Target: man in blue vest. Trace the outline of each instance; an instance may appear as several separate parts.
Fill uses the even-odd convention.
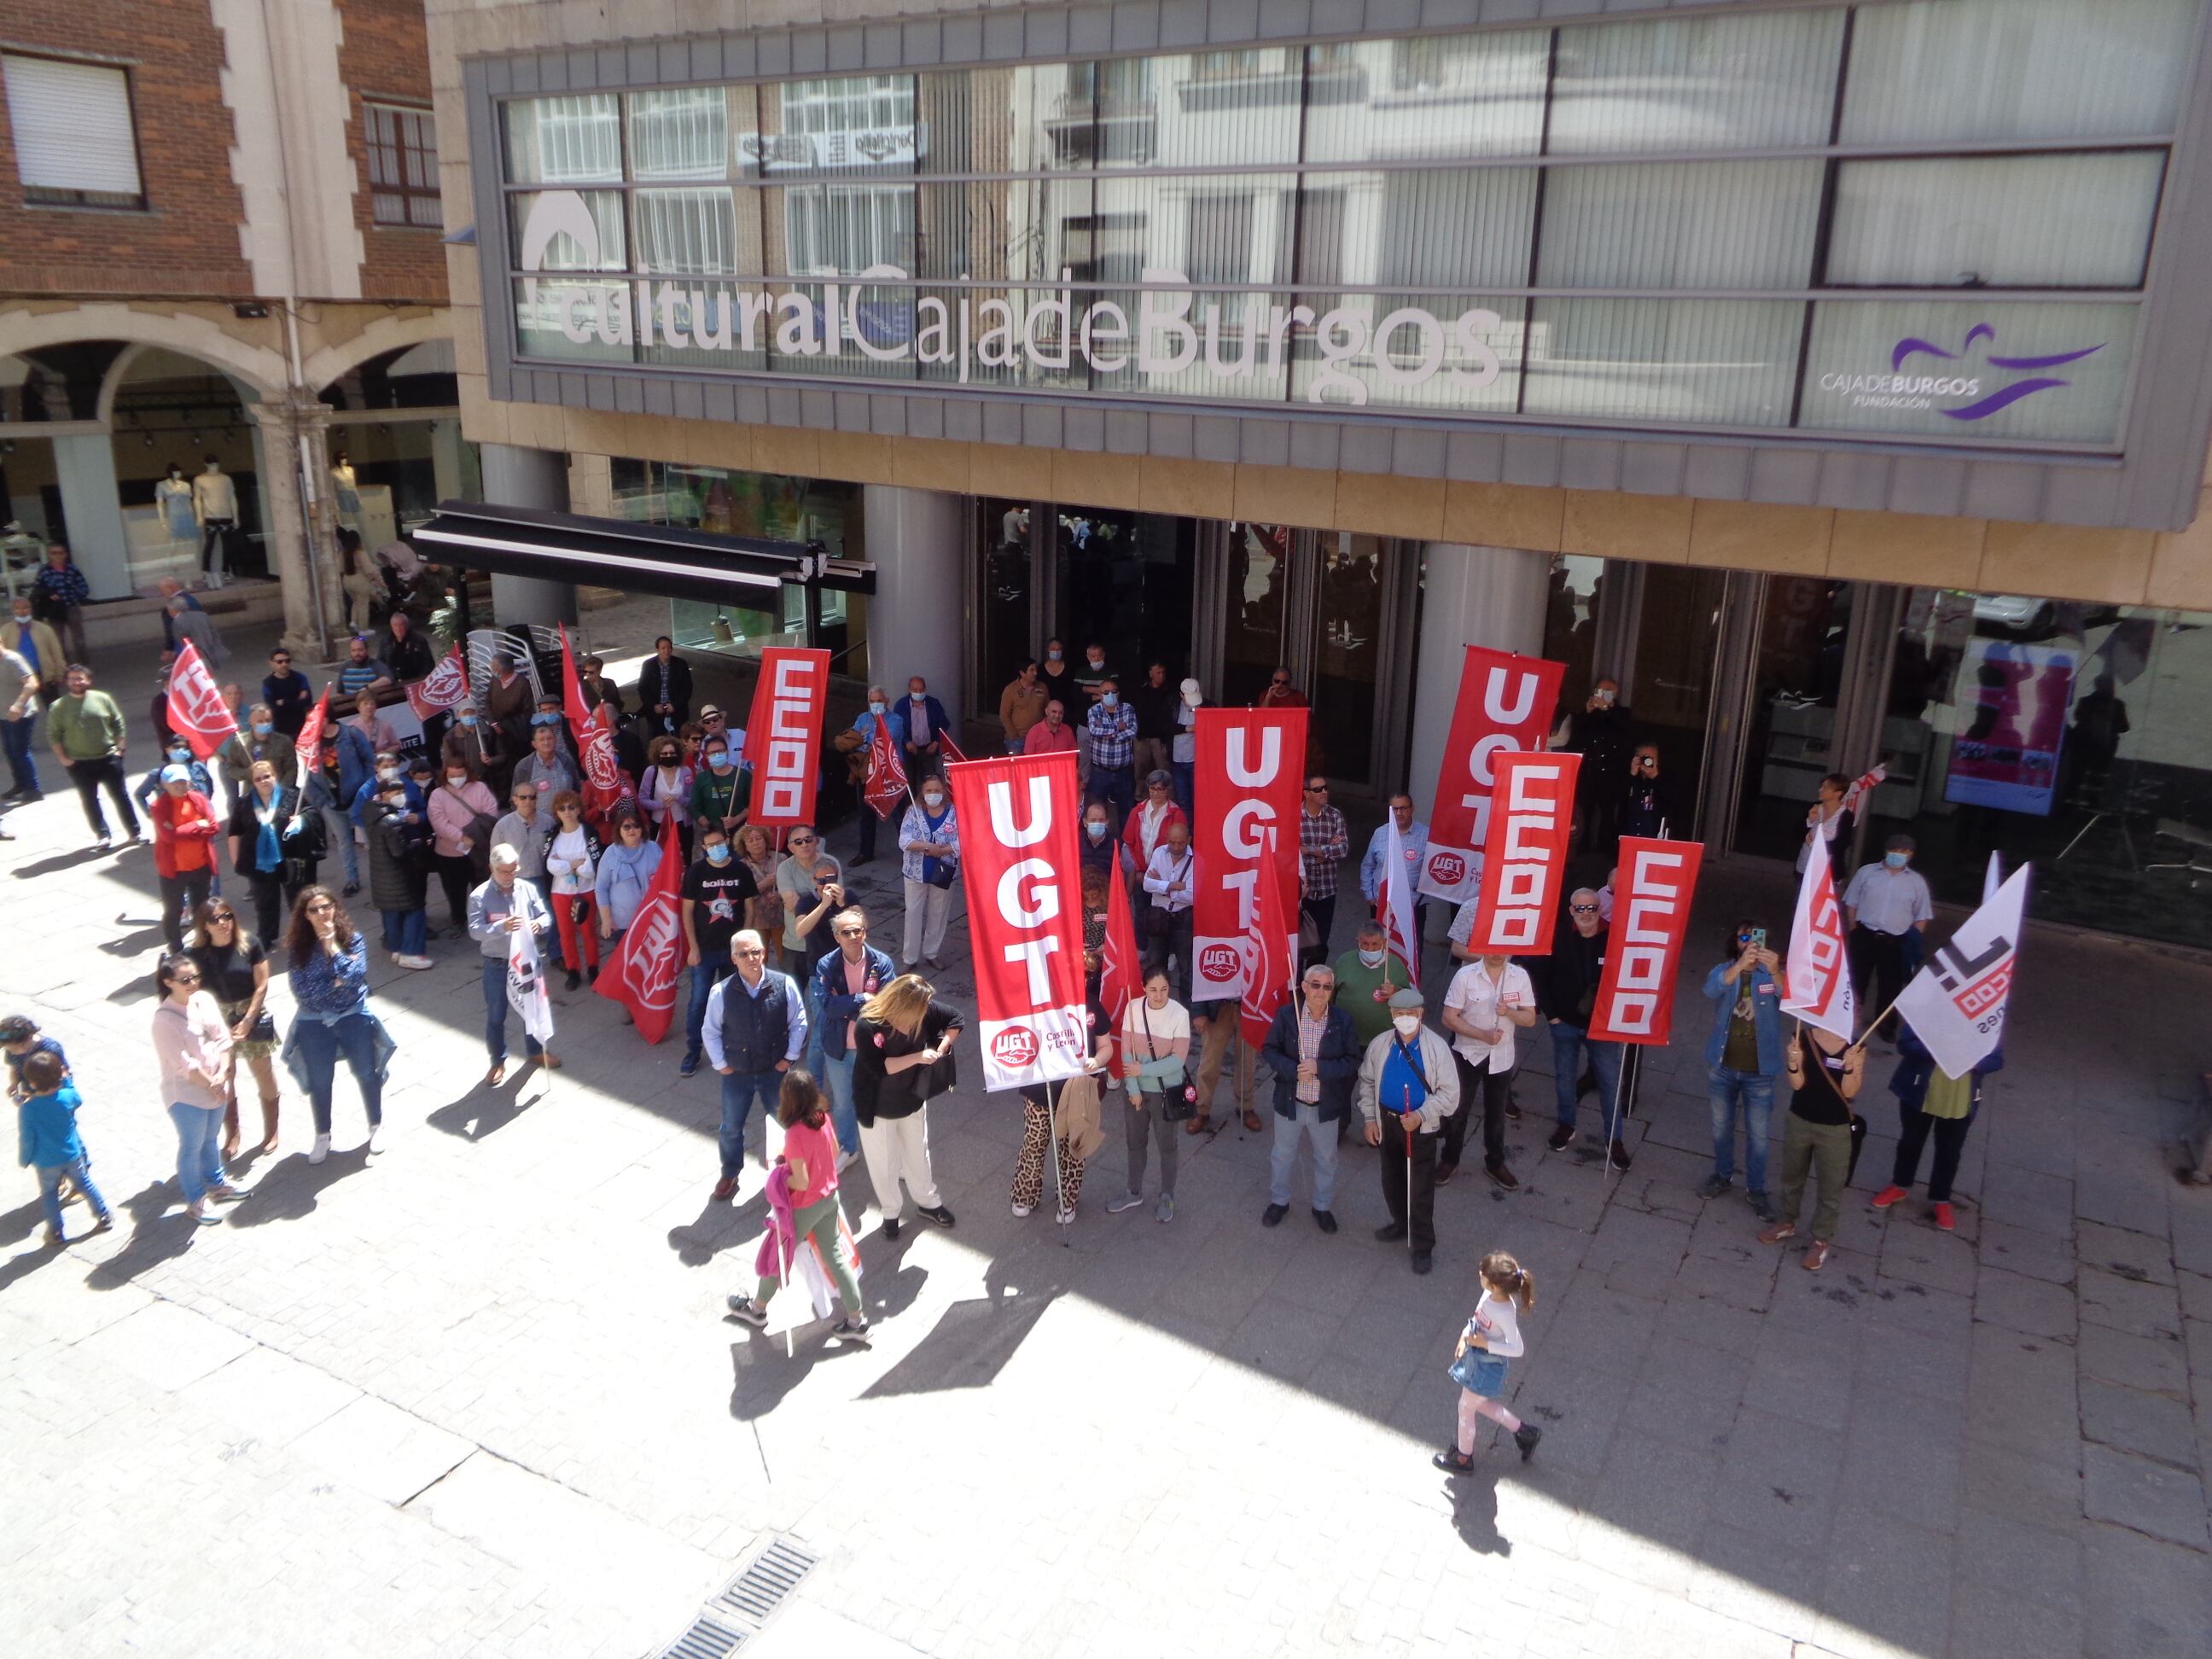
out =
[[[758,931],[743,928],[732,937],[732,974],[714,984],[707,1000],[702,1032],[708,1060],[721,1076],[720,1176],[712,1195],[717,1202],[734,1197],[744,1159],[745,1121],[757,1095],[763,1100],[764,1112],[773,1116],[780,1094],[781,1078],[805,1051],[808,1027],[803,999],[794,980],[766,966],[765,945]]]
[[[853,1025],[863,1004],[891,981],[895,972],[890,956],[867,944],[867,922],[863,910],[855,905],[836,914],[830,922],[839,947],[821,957],[813,972],[812,992],[823,1027],[817,1036],[822,1055],[821,1079],[830,1097],[832,1115],[841,1149],[839,1163],[841,1170],[859,1152],[859,1122],[852,1093],[855,1057],[851,1041]]]

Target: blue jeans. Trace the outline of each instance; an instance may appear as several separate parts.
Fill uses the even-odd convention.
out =
[[[404,911],[382,910],[383,938],[386,951],[399,954],[419,956],[425,952],[427,943],[427,913],[423,908]]]
[[[734,965],[726,953],[711,957],[702,951],[701,964],[690,969],[689,1004],[686,1018],[686,1057],[695,1060],[701,1055],[704,1020],[708,997],[714,985],[730,975]]]
[[[1114,822],[1117,827],[1132,808],[1134,799],[1133,769],[1129,765],[1110,768],[1093,765],[1090,781],[1090,796],[1108,804],[1115,815]]]
[[[1175,796],[1188,815],[1194,814],[1194,762],[1171,762],[1171,769],[1175,781]]]
[[[37,1167],[36,1172],[41,1199],[48,1226],[58,1235],[64,1231],[62,1205],[59,1197],[59,1186],[64,1176],[73,1182],[84,1196],[97,1219],[105,1220],[111,1215],[110,1208],[88,1175],[88,1158],[81,1158],[68,1164]]]
[[[1765,1192],[1770,1115],[1772,1108],[1775,1079],[1771,1075],[1738,1071],[1716,1063],[1709,1068],[1708,1084],[1714,1152],[1713,1176],[1723,1181],[1733,1179],[1735,1116],[1739,1107],[1742,1114],[1746,1141],[1745,1168],[1748,1191],[1762,1194]]]
[[[295,1024],[295,1035],[308,1079],[308,1090],[317,1135],[327,1135],[331,1133],[333,1083],[337,1060],[343,1054],[362,1098],[368,1121],[373,1127],[380,1124],[382,1079],[376,1070],[374,1027],[367,1014],[349,1014],[331,1025],[303,1014]]]
[[[37,708],[22,720],[0,720],[0,749],[3,749],[11,775],[11,789],[35,795],[40,789],[35,764],[33,732],[37,717]]]
[[[1621,1073],[1621,1044],[1616,1042],[1589,1041],[1584,1030],[1562,1022],[1550,1025],[1553,1058],[1558,1124],[1573,1129],[1577,1117],[1577,1085],[1585,1049],[1600,1085],[1600,1109],[1608,1134],[1618,1130],[1613,1115],[1617,1107]]]
[[[831,1115],[841,1151],[855,1154],[860,1149],[859,1123],[852,1091],[855,1057],[849,1048],[842,1056],[823,1056],[817,1077],[831,1097]]]
[[[483,988],[485,1008],[485,1036],[487,1052],[492,1065],[502,1065],[507,1057],[507,1025],[510,1008],[507,994],[508,961],[504,954],[497,957],[485,957],[483,962]],[[543,1052],[539,1041],[526,1033],[526,1053],[535,1059]]]
[[[772,1116],[778,1104],[782,1073],[772,1070],[753,1073],[732,1073],[721,1078],[721,1116],[719,1139],[722,1178],[734,1179],[744,1166],[744,1127],[757,1095],[763,1102],[763,1111]]]
[[[177,1168],[179,1186],[187,1204],[198,1203],[210,1189],[222,1185],[225,1180],[219,1149],[219,1137],[223,1114],[221,1108],[204,1108],[185,1103],[173,1103],[167,1109],[179,1136]]]
[[[1271,1164],[1271,1202],[1285,1206],[1290,1202],[1292,1178],[1301,1135],[1310,1143],[1314,1164],[1312,1207],[1318,1212],[1331,1209],[1339,1157],[1335,1121],[1322,1121],[1316,1104],[1298,1102],[1295,1118],[1275,1113]]]

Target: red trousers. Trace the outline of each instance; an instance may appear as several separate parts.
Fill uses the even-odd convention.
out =
[[[597,926],[597,904],[595,894],[553,895],[548,900],[554,911],[564,962],[572,972],[586,966],[597,968],[600,958],[600,944]]]

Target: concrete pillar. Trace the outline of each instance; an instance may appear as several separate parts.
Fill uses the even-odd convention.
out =
[[[481,449],[483,499],[488,503],[560,512],[569,511],[565,457],[556,452],[508,445],[486,444]],[[494,612],[501,626],[574,624],[578,616],[573,584],[494,574],[492,580]]]
[[[96,601],[131,596],[127,542],[120,507],[112,437],[106,433],[54,436],[51,441],[67,543]]]
[[[1550,556],[1534,551],[1438,543],[1426,544],[1419,667],[1413,699],[1411,787],[1419,815],[1426,821],[1458,691],[1466,644],[1539,655],[1543,641]]]
[[[963,570],[963,541],[969,521],[966,497],[947,493],[873,484],[864,486],[865,554],[877,566],[877,591],[869,602],[869,677],[899,696],[910,676],[921,674],[957,723],[964,708]]]
[[[283,404],[270,402],[250,406],[248,415],[254,446],[264,550],[272,573],[281,584],[286,625],[282,642],[302,661],[319,659],[323,635],[329,635],[336,655],[339,613],[331,607],[328,592],[322,595],[322,624],[319,627],[317,611],[318,585],[330,573],[310,568],[310,537],[300,486],[298,431],[295,412]]]
[[[449,417],[431,420],[428,424],[435,498],[439,501],[480,499],[481,483],[459,419]]]

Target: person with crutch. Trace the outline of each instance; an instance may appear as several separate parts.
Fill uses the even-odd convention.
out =
[[[1431,1272],[1435,1245],[1433,1212],[1438,1131],[1460,1106],[1459,1080],[1448,1041],[1424,1025],[1425,1000],[1419,991],[1407,988],[1390,998],[1392,1029],[1372,1040],[1362,1058],[1354,1096],[1370,1146],[1380,1148],[1383,1194],[1392,1219],[1375,1233],[1379,1242],[1409,1241],[1412,1271],[1419,1275]]]

